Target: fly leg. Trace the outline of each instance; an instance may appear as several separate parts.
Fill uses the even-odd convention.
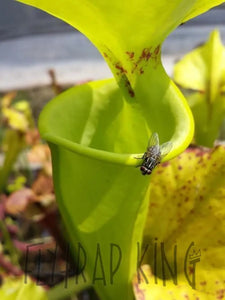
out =
[[[145,154],[141,157],[135,157],[133,158],[138,159],[141,160],[139,159],[144,160],[146,157],[146,153],[143,153]],[[142,166],[142,164],[141,164],[139,165],[135,166],[138,167]]]

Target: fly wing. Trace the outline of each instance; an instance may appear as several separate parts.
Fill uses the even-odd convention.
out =
[[[165,143],[160,146],[161,158],[162,159],[164,157],[171,151],[173,144],[172,142],[167,142]]]
[[[148,144],[148,148],[149,147],[155,146],[157,151],[158,149],[159,151],[159,138],[157,133],[153,133],[149,140]]]

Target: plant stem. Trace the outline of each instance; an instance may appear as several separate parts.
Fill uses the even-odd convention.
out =
[[[23,148],[24,146],[24,138],[23,133],[20,132],[15,130],[8,130],[5,137],[4,144],[7,145],[7,150],[5,156],[4,163],[0,170],[0,191],[1,193],[4,189],[11,171],[14,164],[18,156],[18,155]]]
[[[68,278],[67,285],[65,288],[65,283],[64,281],[52,288],[47,292],[48,299],[51,300],[62,300],[71,296],[73,296],[77,294],[82,291],[91,287],[91,283],[89,279],[88,278],[87,274],[84,274],[84,278],[88,279],[85,282],[82,275],[77,276],[76,279],[74,277]],[[78,282],[80,283],[75,283]]]
[[[3,238],[5,242],[5,244],[4,248],[5,248],[9,251],[10,255],[10,258],[13,264],[14,265],[19,266],[18,256],[18,252],[16,248],[14,246],[9,233],[7,229],[7,227],[4,221],[5,220],[0,220],[0,231],[2,232]]]

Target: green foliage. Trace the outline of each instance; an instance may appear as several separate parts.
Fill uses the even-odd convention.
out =
[[[13,192],[21,189],[25,187],[24,186],[27,180],[25,176],[21,175],[19,176],[15,179],[13,183],[8,184],[7,189],[8,192],[11,193]]]
[[[3,164],[0,168],[0,192],[3,192],[7,185],[7,181],[20,152],[27,146],[25,138],[28,131],[34,127],[34,122],[31,109],[28,102],[23,100],[13,103],[13,99],[15,95],[9,93],[1,100],[0,121],[1,119],[2,132],[1,147],[4,154],[4,159]]]
[[[163,295],[163,299],[174,299],[178,300],[183,299],[222,299],[221,295],[224,295],[224,287],[225,265],[224,259],[225,243],[224,244],[225,228],[225,147],[220,146],[210,150],[198,148],[189,149],[171,161],[159,166],[152,176],[150,188],[150,196],[149,211],[145,230],[144,245],[148,244],[149,248],[147,253],[145,262],[151,266],[152,271],[144,269],[150,282],[147,286],[143,279],[143,284],[138,293],[145,289],[146,300],[159,300]],[[165,277],[166,286],[163,285],[162,260],[160,246],[161,241],[163,243],[166,256],[173,273],[177,275],[177,286],[174,282],[174,278],[166,266]],[[193,241],[195,252],[194,258],[199,254],[195,272],[195,284],[192,286],[193,266],[189,254],[186,263],[187,275],[185,275],[185,259],[186,255],[192,252],[187,250]],[[177,268],[177,272],[174,272],[174,247],[177,246],[177,253],[176,258]],[[153,255],[155,244],[157,244],[157,256]],[[157,284],[155,284],[155,275],[157,278]],[[154,268],[156,261],[157,271]],[[187,277],[189,277],[191,284],[188,282]]]
[[[48,300],[47,295],[43,287],[37,285],[34,281],[29,278],[28,279],[26,284],[24,281],[24,276],[22,276],[18,278],[9,277],[4,280],[0,290],[0,299],[9,300],[23,300],[27,299],[40,300]]]
[[[94,277],[95,261],[98,242],[100,245],[106,283],[105,287],[102,280],[94,282],[94,286],[103,297],[108,299],[121,297],[125,299],[132,296],[131,286],[127,286],[127,282],[131,280],[135,271],[135,254],[132,249],[139,239],[145,219],[143,215],[148,202],[139,200],[144,198],[149,181],[149,177],[143,177],[138,169],[129,167],[135,162],[131,155],[114,152],[119,151],[129,152],[129,146],[137,151],[141,148],[138,141],[132,138],[135,128],[135,118],[130,119],[129,115],[139,115],[128,107],[125,111],[120,109],[124,104],[123,98],[114,81],[110,81],[95,82],[69,90],[47,105],[40,118],[39,127],[44,137],[49,141],[52,152],[54,178],[55,182],[55,189],[60,208],[63,212],[63,217],[68,229],[73,246],[77,253],[79,241],[84,248],[88,257],[86,269],[92,281]],[[110,243],[118,244],[123,254],[122,263],[114,279],[114,284],[110,285]],[[139,226],[135,226],[135,222],[139,222]],[[104,277],[100,269],[100,276]],[[134,128],[130,132],[130,126]],[[78,144],[81,140],[83,145]],[[128,122],[124,122],[127,117]]]
[[[191,141],[193,133],[193,122],[191,113],[181,93],[167,75],[161,63],[161,45],[169,33],[185,20],[225,1],[198,1],[194,0],[184,1],[178,0],[169,2],[165,0],[158,1],[148,0],[123,1],[117,0],[111,2],[103,0],[88,1],[68,0],[63,1],[55,0],[23,0],[22,2],[36,6],[68,22],[87,36],[97,47],[109,65],[116,79],[93,82],[72,89],[59,96],[44,109],[40,118],[39,126],[42,137],[48,141],[52,151],[55,188],[59,206],[73,245],[73,249],[77,252],[78,241],[84,247],[88,257],[86,269],[101,299],[132,299],[131,281],[136,270],[136,244],[141,241],[148,203],[147,191],[150,179],[141,175],[138,169],[134,168],[140,162],[134,157],[145,151],[151,132],[158,132],[161,143],[170,140],[174,146],[165,159],[170,159],[184,150]],[[112,273],[110,262],[110,250],[113,244],[119,245],[123,254],[123,258],[112,285],[110,281]],[[100,275],[95,275],[96,253],[101,253],[104,270],[100,269]]]
[[[197,48],[185,56],[181,61],[177,63],[174,69],[174,80],[183,88],[192,111],[195,122],[195,142],[200,145],[212,147],[216,138],[218,137],[221,125],[225,117],[225,49],[221,42],[218,30],[213,32],[212,32],[208,41],[204,45]]]

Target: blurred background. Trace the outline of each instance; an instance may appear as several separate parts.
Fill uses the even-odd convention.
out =
[[[67,265],[67,253],[65,231],[60,219],[55,198],[52,179],[51,158],[49,148],[40,138],[37,127],[37,121],[39,114],[45,103],[67,88],[88,81],[112,76],[106,63],[93,45],[80,33],[70,26],[55,18],[37,9],[22,4],[12,0],[0,0],[0,270],[0,285],[3,278],[9,275],[21,275],[26,261],[26,250],[29,243],[40,245],[32,249],[32,259],[29,263],[29,270],[33,270],[32,275],[49,285],[53,286],[64,279],[63,271]],[[219,30],[223,42],[225,45],[225,3],[200,16],[180,26],[169,36],[163,46],[163,63],[168,74],[172,76],[175,63],[194,48],[207,41],[211,32],[215,29]],[[57,259],[58,268],[52,280],[51,262],[46,254],[42,272],[40,277],[37,261],[39,261],[39,249],[55,251],[55,245],[59,245],[60,250]],[[221,139],[225,140],[225,121],[220,132]],[[74,299],[87,299],[85,291],[82,296]],[[219,96],[224,97],[224,90]],[[197,91],[200,95],[202,91]]]
[[[107,77],[111,77],[111,72],[94,46],[82,35],[72,27],[53,17],[37,9],[22,4],[15,1],[1,0],[0,9],[0,93],[14,89],[21,89],[46,85],[52,83],[52,76],[49,76],[49,70],[53,70],[58,83],[64,85],[70,85],[77,82]],[[168,73],[171,74],[174,62],[196,46],[206,41],[211,31],[217,27],[220,31],[223,41],[225,41],[225,6],[224,4],[192,20],[181,26],[169,36],[163,47],[163,58],[165,67]]]

